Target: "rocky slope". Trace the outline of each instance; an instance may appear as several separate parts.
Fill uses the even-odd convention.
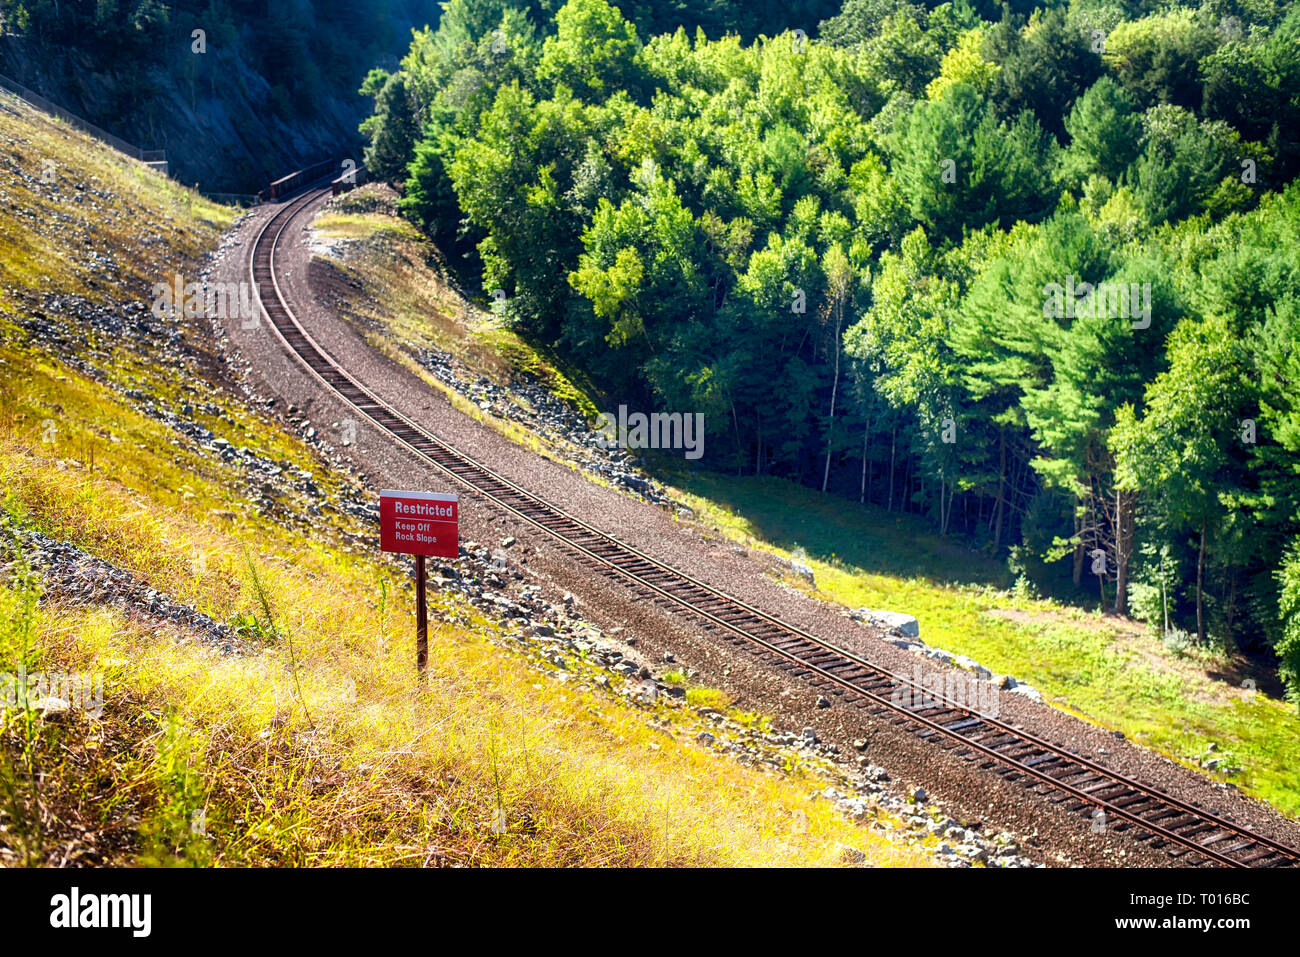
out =
[[[273,8],[254,10],[223,28],[205,11],[173,10],[166,36],[147,60],[120,61],[111,47],[88,33],[73,41],[41,44],[18,34],[0,35],[0,71],[67,110],[146,150],[165,149],[173,177],[188,185],[198,184],[206,193],[253,194],[277,175],[320,159],[350,157],[360,163],[362,144],[357,125],[370,112],[371,102],[356,93],[370,66],[393,66],[409,40],[410,30],[438,20],[437,4],[423,0],[394,4],[393,18],[381,28],[366,23],[366,34],[385,38],[341,61],[325,31],[356,35],[357,30],[338,23],[337,18],[307,19],[311,5],[296,7],[306,22],[281,25]],[[271,70],[293,44],[297,53],[312,69],[287,78],[274,76]],[[309,99],[298,88],[319,61],[321,77]],[[193,52],[190,22],[195,30],[206,28],[204,53]],[[274,29],[284,36],[267,36]]]

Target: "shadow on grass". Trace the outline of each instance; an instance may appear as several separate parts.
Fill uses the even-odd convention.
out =
[[[787,551],[801,546],[811,559],[850,566],[870,573],[925,580],[937,584],[985,585],[1008,588],[1011,578],[1003,561],[973,551],[955,540],[941,538],[921,517],[854,502],[832,494],[823,494],[780,477],[734,477],[684,469],[680,464],[656,462],[656,477],[688,493],[711,501],[745,521],[754,536]]]

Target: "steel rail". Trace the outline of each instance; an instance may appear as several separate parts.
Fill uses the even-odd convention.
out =
[[[403,446],[468,487],[637,586],[676,604],[824,681],[925,729],[922,735],[939,734],[962,749],[975,752],[1013,771],[1065,793],[1083,806],[1096,807],[1155,836],[1227,866],[1240,867],[1265,858],[1280,858],[1290,865],[1300,863],[1300,852],[1016,727],[984,715],[865,660],[668,565],[547,502],[433,436],[357,381],[305,330],[290,307],[276,275],[274,257],[284,231],[305,207],[325,192],[317,189],[287,204],[263,224],[251,246],[249,262],[259,305],[280,342],[318,382]],[[709,601],[744,613],[750,628],[699,605],[699,597],[686,597],[615,560],[611,555],[644,564],[676,588],[702,592]],[[880,694],[879,681],[907,687],[946,707],[906,707]],[[1143,816],[1159,811],[1159,817],[1192,818],[1178,828],[1203,834],[1207,827],[1216,832],[1198,841]],[[1083,772],[1104,782],[1091,781],[1086,790],[1064,781],[1070,771]],[[755,632],[754,623],[789,636],[780,644]],[[553,526],[559,522],[595,540],[587,545]],[[1237,836],[1242,841],[1224,853],[1208,845]],[[830,670],[847,664],[864,674],[851,679]],[[261,294],[262,281],[268,282],[274,295],[269,309]],[[1034,766],[1049,762],[1068,773],[1058,776]],[[1104,798],[1093,793],[1123,787],[1127,793]],[[1260,851],[1244,861],[1229,855],[1251,849]],[[1025,745],[1036,754],[1011,756],[1002,750],[1021,751]],[[290,338],[299,338],[311,351],[306,355]],[[289,329],[283,329],[272,312],[282,313]],[[812,647],[800,654],[790,647],[799,643]],[[807,658],[827,655],[839,661],[811,661]],[[1155,801],[1140,813],[1128,807]],[[981,739],[1004,739],[995,747],[982,743]],[[478,473],[485,481],[475,481],[464,473]],[[979,736],[961,732],[978,726]],[[938,710],[940,716],[917,713]],[[864,680],[878,688],[863,687]]]

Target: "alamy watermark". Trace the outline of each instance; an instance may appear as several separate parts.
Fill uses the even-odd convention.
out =
[[[156,282],[151,288],[152,303],[151,312],[158,319],[196,318],[239,319],[245,329],[256,327],[258,322],[252,285],[248,282],[186,282],[180,274],[175,274],[171,282]]]
[[[56,894],[51,897],[49,923],[54,929],[76,929],[80,928],[107,929],[117,928],[130,930],[134,938],[150,937],[151,930],[152,895],[147,893],[82,893],[78,886],[72,886],[69,892]]]
[[[0,672],[0,710],[24,709],[60,701],[68,708],[82,711],[92,718],[98,718],[103,714],[104,696],[102,673],[28,672],[20,665],[17,674],[10,672]]]
[[[992,681],[974,674],[965,675],[954,672],[922,671],[920,664],[915,664],[911,682],[896,678],[896,686],[891,693],[891,703],[913,711],[954,706],[965,709],[986,718],[996,718],[1000,710],[999,689]]]
[[[694,460],[702,457],[704,440],[704,413],[628,413],[627,405],[619,405],[617,415],[603,411],[597,417],[595,430],[603,436],[598,443],[603,448],[684,450],[686,459]]]
[[[1073,274],[1066,277],[1065,285],[1053,282],[1045,284],[1042,290],[1044,297],[1043,315],[1047,318],[1095,318],[1130,319],[1134,330],[1148,329],[1151,323],[1151,283],[1133,283],[1103,282],[1096,284],[1077,281]]]

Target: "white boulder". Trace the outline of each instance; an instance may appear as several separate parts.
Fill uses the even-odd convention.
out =
[[[895,632],[902,637],[909,638],[919,638],[919,621],[913,616],[889,611],[860,608],[854,610],[849,614],[856,620],[889,631]]]

